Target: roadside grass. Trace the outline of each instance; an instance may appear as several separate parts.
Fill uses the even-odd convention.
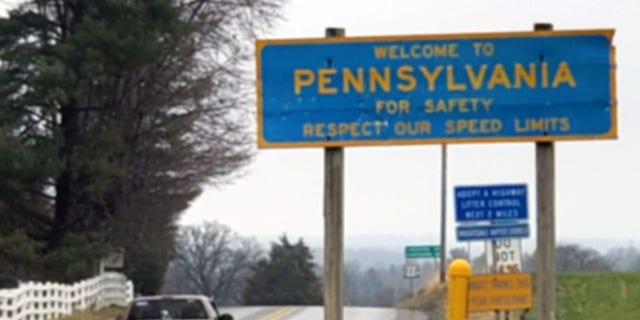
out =
[[[556,316],[557,320],[570,319],[590,319],[635,320],[640,319],[640,271],[634,272],[609,272],[560,274],[557,280],[557,305]],[[535,310],[532,311],[527,319],[535,320]]]
[[[60,318],[60,320],[101,320],[112,319],[119,315],[120,315],[124,312],[124,308],[116,307],[111,307],[95,311],[91,310],[87,310],[82,312],[75,313],[74,315],[69,316]]]
[[[394,305],[394,308],[418,310],[422,311],[427,315],[429,319],[445,319],[446,294],[447,295],[446,285],[442,285],[438,283],[437,277],[429,280],[425,287],[417,292],[413,297],[409,297],[399,302]]]

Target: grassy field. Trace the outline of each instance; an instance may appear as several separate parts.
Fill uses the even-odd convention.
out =
[[[640,320],[640,272],[610,272],[608,273],[589,273],[561,274],[557,279],[557,320],[572,319],[596,320],[600,319],[623,320]],[[535,319],[533,315],[527,319]]]
[[[556,320],[640,320],[640,272],[609,272],[607,273],[588,273],[558,274],[557,279],[557,297]],[[444,313],[443,307],[446,303],[446,296],[443,288],[432,287],[419,296],[412,299],[408,299],[398,304],[399,307],[420,309],[433,316],[434,319],[440,319]],[[485,314],[476,313],[469,316],[471,320],[495,319],[495,315],[491,313]],[[528,320],[535,320],[535,310],[530,310],[527,317]],[[535,277],[533,281],[535,291]]]

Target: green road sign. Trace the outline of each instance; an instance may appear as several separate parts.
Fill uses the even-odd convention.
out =
[[[440,258],[440,246],[436,245],[429,246],[405,246],[405,258],[409,259],[422,258]]]

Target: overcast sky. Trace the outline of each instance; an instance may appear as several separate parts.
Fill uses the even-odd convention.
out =
[[[617,48],[619,115],[619,139],[614,141],[560,142],[556,144],[556,216],[558,238],[618,238],[624,244],[640,240],[640,94],[638,77],[640,73],[640,1],[634,0],[536,0],[467,0],[463,1],[393,0],[291,0],[284,13],[286,18],[269,38],[321,37],[328,26],[346,28],[347,35],[373,35],[457,33],[531,30],[534,22],[552,22],[556,30],[571,29],[616,28],[614,44]],[[375,238],[382,244],[385,235],[424,237],[425,243],[435,241],[439,235],[440,195],[440,147],[435,145],[385,147],[352,147],[346,149],[345,235],[382,235]],[[291,236],[321,237],[323,233],[322,205],[323,191],[323,149],[261,150],[245,177],[222,189],[209,188],[183,216],[182,224],[218,220],[244,236],[274,236],[285,232]],[[453,241],[455,228],[452,191],[454,186],[490,183],[524,183],[528,184],[532,237],[529,241],[535,243],[535,168],[533,143],[458,144],[449,148],[448,233]]]

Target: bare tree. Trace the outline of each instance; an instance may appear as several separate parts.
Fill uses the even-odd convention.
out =
[[[558,272],[592,271],[606,271],[611,270],[611,266],[607,259],[596,250],[591,248],[586,248],[576,244],[565,244],[556,246],[556,266]]]
[[[451,260],[460,259],[468,259],[469,257],[468,253],[466,248],[462,247],[455,247],[457,248],[452,248],[450,251]]]
[[[360,265],[356,262],[351,262],[347,261],[344,265],[344,303],[347,305],[355,305],[359,302],[360,298],[360,287],[359,278],[361,273],[362,273]]]
[[[618,247],[610,249],[606,254],[606,258],[609,262],[614,270],[623,271],[631,270],[634,266],[640,259],[640,253],[637,248],[630,245],[625,247]]]
[[[195,293],[215,296],[218,301],[223,304],[235,304],[240,303],[245,281],[250,274],[251,268],[262,255],[262,250],[256,242],[239,236],[232,232],[230,228],[221,224],[208,222],[201,225],[183,227],[178,232],[176,253],[175,258],[170,264],[166,279],[164,291],[168,293]]]
[[[536,264],[536,253],[535,251],[531,253],[524,252],[522,257],[523,269],[524,272],[535,272]]]
[[[483,252],[482,254],[472,260],[472,269],[474,272],[481,273],[487,272],[488,267],[487,266],[487,257],[486,252]]]

